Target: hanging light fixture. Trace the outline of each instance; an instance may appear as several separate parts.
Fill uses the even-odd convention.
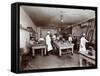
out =
[[[58,31],[61,32],[61,28],[64,21],[63,20],[63,13],[64,12],[60,11],[60,24],[58,26]]]
[[[63,14],[61,10],[60,21],[61,25],[63,22]]]

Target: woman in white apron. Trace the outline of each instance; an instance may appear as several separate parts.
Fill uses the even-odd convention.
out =
[[[80,40],[80,46],[79,51],[82,52],[87,52],[86,49],[86,43],[88,42],[85,38],[85,33],[83,33],[83,35]]]
[[[47,50],[49,53],[52,49],[53,51],[53,48],[51,42],[50,32],[47,32],[46,40]]]

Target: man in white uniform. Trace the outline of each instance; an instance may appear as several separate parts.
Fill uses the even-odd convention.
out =
[[[52,49],[53,51],[53,48],[51,42],[50,32],[48,30],[47,34],[46,39],[47,50],[49,53]]]
[[[80,46],[79,51],[82,52],[87,52],[86,49],[86,43],[88,42],[85,38],[85,33],[83,33],[83,35],[80,40]]]
[[[69,43],[72,43],[72,38],[71,33],[68,38]]]

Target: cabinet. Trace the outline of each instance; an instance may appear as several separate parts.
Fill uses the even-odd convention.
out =
[[[37,39],[36,38],[36,32],[31,28],[33,27],[27,27],[28,31],[29,29],[30,35],[30,39],[33,38]]]

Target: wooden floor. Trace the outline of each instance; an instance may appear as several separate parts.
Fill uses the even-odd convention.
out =
[[[23,69],[25,70],[38,69],[42,69],[55,68],[61,68],[74,67],[79,67],[79,58],[78,54],[74,53],[74,55],[73,56],[69,54],[63,55],[60,57],[59,56],[50,54],[49,56],[42,56],[39,54],[38,54],[33,58],[29,61],[28,65]]]

